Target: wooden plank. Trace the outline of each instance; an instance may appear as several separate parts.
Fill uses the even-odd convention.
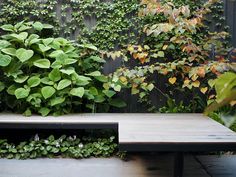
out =
[[[55,128],[67,128],[72,127],[73,129],[78,128],[103,128],[103,126],[109,128],[118,128],[120,149],[125,150],[156,150],[160,151],[180,149],[181,151],[186,150],[192,150],[196,151],[200,149],[204,150],[204,147],[209,150],[236,150],[236,133],[213,120],[201,114],[131,114],[114,113],[110,114],[80,114],[68,115],[57,117],[50,117],[43,118],[40,116],[25,117],[21,115],[11,114],[0,114],[0,128],[5,128],[8,126],[12,125],[12,127],[21,128],[35,128],[41,128],[58,126]]]

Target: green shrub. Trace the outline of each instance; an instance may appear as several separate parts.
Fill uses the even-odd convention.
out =
[[[8,24],[0,27],[6,34],[0,36],[0,69],[1,79],[0,86],[1,100],[6,109],[22,112],[26,115],[31,115],[31,113],[39,113],[44,116],[49,114],[60,115],[65,113],[87,111],[108,111],[110,105],[120,107],[126,105],[118,99],[111,99],[117,93],[112,90],[104,89],[103,84],[107,82],[107,77],[100,72],[102,65],[105,61],[97,55],[97,48],[91,44],[83,45],[79,45],[67,40],[63,38],[43,38],[44,30],[49,29],[54,27],[38,22],[19,22],[15,26]]]

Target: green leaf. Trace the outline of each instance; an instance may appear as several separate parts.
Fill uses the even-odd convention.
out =
[[[71,95],[80,97],[81,99],[83,96],[85,91],[83,87],[79,87],[77,88],[73,88],[70,92]]]
[[[44,27],[44,25],[43,24],[39,22],[35,22],[32,26],[34,27],[34,29],[38,30],[36,31],[41,31]]]
[[[94,102],[99,103],[101,103],[105,101],[105,100],[104,96],[100,95],[96,96],[95,97]]]
[[[11,85],[11,86],[7,88],[7,93],[10,95],[15,95],[15,90],[17,89],[16,85]]]
[[[17,99],[20,99],[28,97],[30,91],[27,89],[23,88],[19,88],[15,90],[15,93],[14,93]]]
[[[119,99],[112,99],[109,103],[110,105],[115,107],[122,108],[127,106],[127,105],[123,100]]]
[[[90,93],[95,96],[96,95],[98,95],[98,90],[94,87],[90,87],[89,90]]]
[[[4,90],[5,88],[5,84],[4,83],[0,81],[0,92]]]
[[[158,51],[157,56],[162,57],[166,56],[165,55],[163,51]]]
[[[70,65],[77,62],[79,60],[73,59],[66,59],[64,63],[64,65]]]
[[[59,97],[55,97],[57,98],[52,98],[54,99],[50,100],[50,105],[53,106],[63,103],[65,100],[64,96],[63,98]]]
[[[54,39],[52,38],[45,38],[47,39],[43,39],[42,41],[45,46],[47,46],[51,43],[52,43]]]
[[[41,91],[42,94],[45,99],[47,99],[51,97],[56,91],[53,87],[49,86],[46,86],[42,88]]]
[[[55,82],[59,81],[61,79],[61,75],[59,69],[57,68],[53,69],[49,74],[49,79]]]
[[[1,28],[2,30],[7,31],[14,32],[14,26],[9,24],[5,24],[7,25],[2,25]]]
[[[215,86],[216,91],[217,95],[216,97],[217,97],[216,101],[219,103],[223,101],[225,99],[230,96],[233,89],[234,88],[236,87],[236,74],[232,72],[227,72],[223,74],[218,77],[218,79],[216,79]]]
[[[6,48],[7,47],[11,45],[11,43],[5,40],[0,40],[0,49]]]
[[[17,83],[23,83],[30,77],[28,76],[19,76],[15,79],[13,80]]]
[[[35,67],[36,66],[40,68],[46,68],[44,69],[50,68],[50,64],[51,64],[49,60],[47,59],[40,59],[38,60],[33,63]]]
[[[13,56],[17,55],[16,54],[16,49],[14,48],[4,48],[6,49],[2,49],[1,51],[6,54]]]
[[[38,76],[34,76],[30,78],[29,78],[27,82],[30,87],[35,87],[39,85],[41,81],[41,80]]]
[[[38,111],[42,116],[46,116],[50,113],[50,109],[46,108],[47,107],[42,107],[42,109],[41,107],[39,111]]]
[[[11,57],[7,55],[0,54],[0,66],[4,67],[9,65],[11,61]]]
[[[92,72],[88,74],[85,75],[91,76],[95,76],[93,77],[97,76],[101,76],[101,72],[99,71],[96,71]]]
[[[29,108],[22,114],[27,117],[28,117],[32,115],[32,113],[30,109]]]
[[[28,50],[21,48],[16,51],[16,56],[22,63],[30,59],[34,54],[35,53],[31,50]]]
[[[75,73],[75,69],[72,67],[65,69],[60,69],[61,72],[65,74],[70,75],[74,73]]]
[[[115,91],[109,90],[103,90],[103,92],[106,96],[110,98],[114,96],[116,93]]]
[[[64,54],[65,53],[61,50],[55,50],[57,51],[52,51],[54,52],[50,53],[49,57],[52,58],[56,58],[60,55]]]
[[[107,76],[102,75],[100,76],[95,76],[95,80],[96,79],[101,82],[108,82],[108,80]]]
[[[54,28],[52,25],[48,24],[43,24],[43,28],[46,29],[50,29]]]
[[[31,34],[28,38],[27,40],[26,38],[26,42],[29,44],[27,45],[30,45],[34,44],[40,41],[39,36],[35,34]]]
[[[40,51],[44,53],[45,52],[51,49],[51,47],[43,45],[44,44],[40,44],[38,45],[39,47]]]
[[[103,59],[97,56],[92,56],[88,58],[96,62],[100,63],[104,63],[107,62]]]
[[[116,85],[114,88],[115,91],[120,92],[121,90],[121,86],[120,85]]]
[[[70,86],[72,82],[71,81],[67,79],[64,79],[62,80],[58,83],[57,90],[61,90],[69,86],[69,84]]]
[[[10,34],[9,36],[18,41],[24,42],[23,41],[28,37],[28,33],[27,32],[23,32],[19,34]]]
[[[80,47],[89,49],[97,51],[99,49],[97,47],[91,44],[85,44],[81,45],[77,45]]]

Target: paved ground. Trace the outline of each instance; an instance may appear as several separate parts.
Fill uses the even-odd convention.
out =
[[[96,158],[78,160],[70,159],[47,159],[25,160],[14,160],[0,159],[0,177],[172,177],[172,161],[173,159],[171,154],[164,154],[160,155],[152,154],[147,154],[145,155],[130,155],[128,161],[123,161],[117,158],[110,158],[106,159],[104,158],[94,159]],[[196,157],[192,156],[187,156],[185,159],[185,177],[236,177],[236,173],[234,169],[236,168],[236,156],[200,156]]]

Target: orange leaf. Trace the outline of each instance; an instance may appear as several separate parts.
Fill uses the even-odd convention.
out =
[[[197,71],[197,75],[201,77],[205,77],[205,73],[206,75],[205,70],[203,67],[199,67]]]

